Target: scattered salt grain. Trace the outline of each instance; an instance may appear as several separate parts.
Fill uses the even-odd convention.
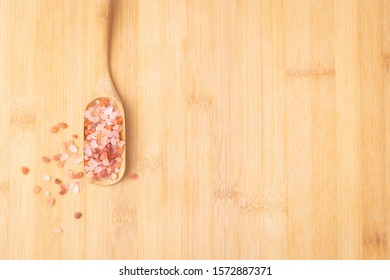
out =
[[[73,170],[69,169],[67,171],[67,177],[71,179],[75,178],[74,177],[74,173]]]
[[[35,186],[33,189],[33,193],[36,194],[38,194],[41,190],[42,189],[38,186]]]
[[[55,229],[54,228],[53,233],[57,233],[56,234],[62,233],[62,229]]]
[[[138,178],[138,174],[134,173],[131,173],[130,175],[130,179],[135,180],[139,179]]]
[[[55,199],[51,197],[47,200],[47,205],[50,207],[54,206],[55,202]]]
[[[46,163],[50,163],[50,161],[51,161],[49,157],[45,156],[42,156],[41,158],[42,162]]]
[[[56,125],[52,127],[51,130],[52,133],[57,133],[59,129],[60,128]]]
[[[59,124],[58,122],[58,127],[63,128],[61,129],[65,129],[69,126],[64,122],[60,122]]]
[[[64,161],[68,159],[69,158],[69,154],[65,153],[63,153],[60,158],[60,161]]]
[[[77,194],[79,191],[79,187],[76,183],[76,186],[75,184],[72,190],[74,194]]]
[[[71,144],[68,148],[72,154],[76,153],[78,149],[77,148],[74,144]]]
[[[78,157],[74,160],[74,164],[78,165],[79,164],[83,161],[83,157],[81,156]]]
[[[82,215],[82,213],[78,212],[77,211],[74,215],[75,220],[76,219],[80,219]]]
[[[43,180],[45,181],[49,181],[50,180],[50,176],[46,174],[43,175]]]
[[[23,175],[27,175],[29,172],[30,171],[28,167],[24,167],[24,165],[21,169],[21,171]]]
[[[81,179],[83,177],[84,173],[82,172],[76,172],[78,173],[74,173],[73,178],[76,179]]]
[[[64,183],[62,184],[61,184],[60,188],[61,188],[59,192],[59,195],[64,195],[68,192],[69,186],[69,185]]]
[[[45,196],[49,196],[50,194],[50,192],[49,191],[45,191],[44,194]]]
[[[60,160],[61,154],[58,153],[58,154],[53,155],[52,158],[53,161],[59,161]]]

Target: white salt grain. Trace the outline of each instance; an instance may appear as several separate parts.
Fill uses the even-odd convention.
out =
[[[68,159],[69,158],[69,154],[65,153],[63,153],[60,157],[60,161],[64,161]]]
[[[76,184],[73,188],[72,190],[74,194],[77,194],[79,191],[79,186]]]
[[[80,156],[74,160],[74,164],[78,165],[79,164],[83,161],[83,156]]]
[[[44,194],[45,196],[49,196],[50,194],[50,192],[49,191],[45,191]]]
[[[91,156],[92,154],[91,148],[87,147],[85,149],[85,153],[87,156]]]
[[[56,233],[62,233],[62,229],[54,229],[53,232]]]
[[[49,181],[50,180],[50,176],[46,174],[43,175],[43,180],[45,181]]]
[[[78,150],[76,146],[72,144],[73,145],[71,145],[68,147],[71,152],[72,154],[73,152],[73,154],[77,152],[77,150]]]
[[[98,145],[96,141],[92,141],[91,144],[92,149],[93,148],[97,148],[98,146]]]

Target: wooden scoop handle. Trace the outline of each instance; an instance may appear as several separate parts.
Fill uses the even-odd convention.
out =
[[[99,37],[98,48],[99,70],[98,68],[99,77],[106,76],[110,77],[109,51],[110,33],[111,14],[112,0],[97,0],[96,5],[97,3],[97,13],[98,27]]]

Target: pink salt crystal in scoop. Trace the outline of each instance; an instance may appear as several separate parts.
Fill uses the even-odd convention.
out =
[[[87,178],[96,183],[105,184],[110,184],[120,179],[122,176],[121,172],[124,167],[124,163],[122,160],[122,156],[124,149],[124,134],[122,129],[123,121],[123,115],[116,105],[115,101],[104,98],[101,98],[91,103],[87,109],[84,116],[84,163]],[[115,121],[116,125],[111,125]]]

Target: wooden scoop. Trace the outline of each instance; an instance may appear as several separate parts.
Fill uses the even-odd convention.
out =
[[[111,0],[97,0],[97,16],[99,37],[98,50],[97,48],[99,61],[98,64],[98,78],[92,100],[87,104],[85,112],[91,107],[96,106],[96,100],[103,100],[114,101],[116,107],[122,114],[122,123],[123,129],[120,133],[121,140],[125,141],[125,118],[123,105],[112,80],[110,71],[109,58],[110,25],[111,9]],[[122,147],[120,170],[117,176],[113,181],[111,178],[96,180],[98,179],[90,179],[92,183],[100,185],[110,185],[120,181],[123,176],[125,171],[126,154],[125,145]],[[84,143],[86,140],[86,129],[84,125]],[[84,113],[84,124],[88,121]],[[84,161],[84,165],[86,168],[86,161]],[[84,154],[85,156],[85,149]]]

